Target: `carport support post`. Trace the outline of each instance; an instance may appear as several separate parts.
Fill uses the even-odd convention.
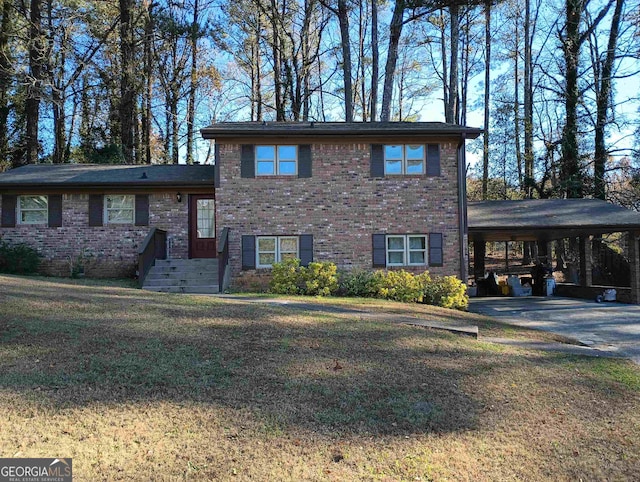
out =
[[[580,265],[580,285],[584,287],[588,287],[592,285],[592,255],[591,238],[588,234],[584,236],[580,236],[579,241]]]
[[[640,303],[640,251],[638,243],[638,233],[631,231],[628,234],[629,253],[630,265],[630,274],[631,302],[636,304]]]
[[[474,239],[474,274],[475,280],[478,280],[484,278],[485,270],[486,244],[487,243],[483,240]]]

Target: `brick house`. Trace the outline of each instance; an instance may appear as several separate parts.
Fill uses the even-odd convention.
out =
[[[0,174],[0,239],[10,243],[26,243],[37,249],[42,255],[41,269],[45,274],[68,276],[76,263],[82,263],[86,276],[101,277],[133,276],[138,266],[138,252],[152,227],[168,233],[168,256],[179,259],[203,255],[197,251],[199,244],[193,243],[195,226],[189,215],[193,203],[213,203],[214,166],[163,165],[151,166],[42,164],[25,166]],[[207,256],[215,256],[215,247],[209,247]]]
[[[465,140],[478,137],[481,130],[439,123],[220,123],[201,130],[203,138],[215,140],[216,166],[216,209],[218,234],[228,227],[229,262],[232,279],[239,284],[245,274],[268,267],[274,262],[294,255],[306,263],[312,260],[332,261],[342,268],[371,268],[400,267],[415,271],[428,270],[434,274],[455,275],[465,280],[467,265],[465,167]]]
[[[481,130],[440,123],[217,123],[201,130],[203,138],[215,141],[215,166],[139,166],[29,165],[0,174],[1,239],[32,244],[44,257],[42,268],[47,274],[68,275],[74,260],[84,259],[86,276],[124,276],[138,271],[148,287],[165,291],[215,292],[230,283],[239,286],[249,277],[266,273],[274,262],[290,257],[299,257],[304,265],[312,260],[332,261],[344,269],[400,268],[466,278],[467,261],[465,172],[465,140],[477,138]],[[195,287],[194,280],[211,280]],[[157,232],[165,238],[156,242]]]

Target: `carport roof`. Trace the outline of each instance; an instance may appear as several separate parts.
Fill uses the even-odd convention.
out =
[[[481,239],[488,241],[523,241],[550,240],[583,235],[640,230],[640,213],[597,199],[539,199],[531,200],[480,201],[468,203],[468,218],[469,236],[472,240]]]

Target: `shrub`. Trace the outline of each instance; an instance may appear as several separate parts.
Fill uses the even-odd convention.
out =
[[[0,240],[0,272],[12,274],[33,274],[37,272],[40,262],[40,256],[36,250],[27,244],[21,243],[12,245]]]
[[[275,293],[282,294],[296,294],[303,293],[301,287],[303,280],[300,264],[300,260],[295,258],[289,258],[281,262],[273,264],[271,275],[270,290]]]
[[[448,276],[440,277],[433,278],[430,282],[425,284],[424,290],[424,294],[422,302],[427,304],[461,310],[467,310],[469,301],[465,284],[457,278],[453,276]]]
[[[427,272],[417,276],[404,270],[378,271],[374,272],[369,283],[369,290],[375,297],[392,300],[406,302],[416,302],[422,300],[425,284],[430,278]]]
[[[310,262],[307,268],[299,267],[300,277],[304,283],[303,289],[305,295],[320,296],[328,296],[336,292],[338,288],[337,268],[335,264],[330,262]]]
[[[373,272],[364,270],[352,270],[354,271],[344,272],[340,274],[338,292],[340,296],[353,297],[371,297],[375,295],[371,290],[371,281],[373,276]]]

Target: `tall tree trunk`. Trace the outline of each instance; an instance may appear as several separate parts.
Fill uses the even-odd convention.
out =
[[[530,0],[525,0],[524,42],[524,87],[523,91],[524,113],[524,180],[525,194],[527,198],[532,198],[533,194],[533,175],[534,163],[533,140],[533,76],[532,53],[531,14]]]
[[[445,113],[445,120],[447,119],[447,115],[449,103],[449,90],[448,67],[448,60],[446,38],[445,17],[444,10],[441,9],[439,13],[440,35],[440,43],[442,66],[443,101],[443,110]]]
[[[378,7],[377,0],[371,0],[371,38],[372,60],[371,88],[370,111],[370,120],[374,123],[377,119],[378,86],[379,78],[379,58],[378,35]]]
[[[514,57],[514,100],[513,105],[514,127],[515,155],[516,155],[519,187],[521,191],[524,190],[523,159],[521,144],[521,133],[520,124],[521,120],[520,111],[520,73],[519,56],[516,52],[513,57]],[[516,51],[519,51],[520,43],[520,29],[517,18],[516,20],[515,29],[515,39]]]
[[[596,100],[597,106],[597,111],[595,132],[594,183],[595,197],[604,200],[606,196],[605,170],[608,154],[605,143],[605,129],[607,125],[611,91],[611,79],[615,60],[617,39],[624,5],[624,0],[616,0],[616,4],[611,23],[606,55],[601,69],[600,84]]]
[[[271,0],[271,23],[273,40],[272,38],[272,55],[273,65],[274,87],[275,99],[276,121],[285,121],[285,115],[282,97],[281,59],[282,55],[281,52],[279,32],[280,32],[280,27],[278,22],[279,14],[277,2],[276,0]]]
[[[194,0],[193,13],[193,18],[190,35],[191,51],[191,57],[190,80],[187,113],[187,133],[186,160],[187,164],[193,164],[194,160],[194,137],[195,107],[197,87],[197,69],[199,26],[198,22],[199,10],[199,0]]]
[[[120,139],[125,163],[132,164],[135,162],[134,150],[134,130],[135,108],[135,45],[133,35],[133,0],[119,0],[120,20],[120,44],[121,66],[120,91],[121,96],[119,109],[120,117]]]
[[[338,16],[341,38],[343,80],[344,84],[345,114],[345,118],[346,122],[353,122],[353,99],[352,76],[349,25],[349,14],[346,0],[338,0],[337,4]]]
[[[398,48],[403,26],[403,19],[405,7],[405,0],[396,0],[390,26],[390,31],[386,65],[385,66],[385,75],[383,87],[382,102],[380,120],[383,122],[389,122],[391,115],[391,109],[395,71],[398,57]]]
[[[580,46],[580,24],[583,4],[582,0],[566,0],[566,31],[563,43],[563,49],[565,69],[565,124],[562,139],[562,160],[561,179],[565,183],[564,190],[565,196],[569,198],[582,198],[582,177],[579,163],[577,110],[579,99],[578,80],[579,74],[578,70]]]
[[[151,1],[146,0],[144,6],[145,10],[144,31],[143,47],[145,83],[143,97],[143,107],[141,119],[142,139],[143,151],[144,149],[143,163],[147,164],[151,164],[151,132],[152,114],[151,110],[153,91],[153,55],[152,50],[153,32],[152,5]]]
[[[485,201],[488,197],[489,158],[489,138],[490,116],[490,77],[491,55],[491,1],[487,0],[485,4],[485,59],[484,112],[483,156],[482,198]]]
[[[26,163],[37,163],[39,154],[39,138],[38,134],[39,124],[39,111],[42,92],[42,79],[44,59],[44,46],[42,40],[41,7],[41,0],[30,0],[30,7],[29,50],[29,60],[30,74],[27,89],[27,98],[25,104],[26,128]]]
[[[5,160],[9,151],[9,127],[8,122],[10,109],[9,102],[10,89],[12,81],[12,58],[9,46],[9,36],[12,17],[11,19],[12,8],[10,0],[0,0],[0,13],[1,17],[0,22],[0,159]]]
[[[450,56],[449,87],[448,102],[445,114],[445,119],[447,123],[455,124],[459,124],[459,94],[458,90],[459,78],[459,49],[460,37],[459,14],[459,8],[458,4],[454,2],[449,6],[450,16]]]

